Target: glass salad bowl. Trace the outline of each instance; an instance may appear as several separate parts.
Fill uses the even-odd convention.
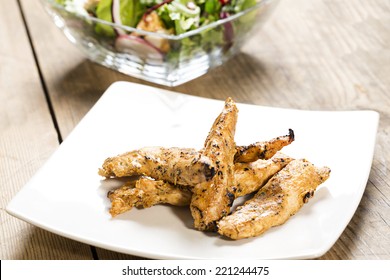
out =
[[[211,69],[222,64],[238,52],[241,46],[250,35],[267,17],[279,1],[261,0],[41,0],[47,12],[69,40],[80,48],[90,60],[131,76],[166,86],[175,86],[199,77]]]

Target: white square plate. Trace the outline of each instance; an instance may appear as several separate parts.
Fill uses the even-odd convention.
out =
[[[314,197],[294,216],[283,225],[272,229],[259,237],[236,241],[227,240],[215,234],[196,231],[192,227],[192,219],[188,208],[163,205],[141,210],[135,209],[112,219],[108,212],[110,204],[106,196],[106,192],[119,184],[114,180],[105,181],[96,173],[106,157],[147,146],[184,147],[201,148],[205,138],[214,120],[223,108],[223,101],[201,98],[125,82],[118,82],[113,84],[47,162],[31,180],[13,199],[7,207],[8,213],[37,226],[60,235],[92,245],[116,251],[150,258],[165,259],[255,259],[295,259],[314,258],[322,255],[336,242],[355,212],[365,189],[371,166],[379,117],[378,113],[370,111],[328,112],[294,110],[238,104],[239,114],[235,139],[239,146],[287,134],[290,127],[295,131],[296,140],[281,151],[296,158],[306,158],[315,164],[329,166],[332,170],[331,176],[317,191]]]

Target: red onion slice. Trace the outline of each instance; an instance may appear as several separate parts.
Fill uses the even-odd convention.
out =
[[[162,62],[163,60],[163,55],[160,50],[155,47],[143,39],[139,37],[130,35],[121,35],[117,37],[115,42],[115,46],[118,51],[131,54],[139,57],[142,59],[150,59],[155,61]]]
[[[117,24],[118,25],[122,25],[121,17],[120,12],[120,0],[113,0],[112,2],[112,6],[111,11],[113,23]],[[116,33],[118,36],[123,35],[127,34],[126,33],[123,29],[116,27],[114,29]]]
[[[233,26],[231,22],[227,22],[223,24],[224,28],[224,33],[223,31],[224,39],[229,49],[233,43],[234,39],[234,31]],[[221,12],[220,14],[220,18],[223,19],[225,19],[229,17],[231,15],[227,12]]]

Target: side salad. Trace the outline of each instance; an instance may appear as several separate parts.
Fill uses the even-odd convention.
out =
[[[171,35],[179,35],[197,29],[245,10],[257,4],[260,0],[54,0],[66,8],[76,7],[75,2],[82,2],[82,12],[98,19],[119,25],[131,27],[150,32]],[[145,57],[161,58],[175,51],[175,47],[163,36],[146,35],[135,32],[128,32],[123,29],[96,21],[93,28],[96,35],[113,38],[115,47],[118,51],[134,53],[144,53]],[[186,37],[181,40],[181,51],[190,50],[199,46],[211,48],[217,45],[229,48],[234,39],[234,27],[228,22],[218,30],[207,29],[196,36]]]

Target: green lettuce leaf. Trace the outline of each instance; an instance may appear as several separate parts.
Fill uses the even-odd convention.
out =
[[[143,12],[141,4],[139,0],[121,0],[120,3],[120,15],[122,24],[127,26],[134,27],[136,26],[141,17]]]
[[[96,11],[96,15],[98,19],[104,20],[108,22],[109,22],[113,23],[111,10],[112,6],[112,0],[101,0],[98,5]],[[105,24],[100,23],[96,23],[95,28],[96,33],[102,35],[111,37],[115,36],[115,32],[113,28],[112,27]]]

